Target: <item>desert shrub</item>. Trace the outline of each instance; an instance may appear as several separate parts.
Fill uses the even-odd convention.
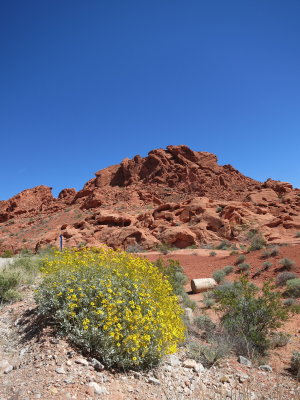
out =
[[[230,252],[230,256],[235,255],[239,254],[238,253],[238,251],[237,250],[233,250]]]
[[[214,280],[218,283],[219,283],[223,282],[226,275],[224,271],[222,270],[218,270],[214,272],[212,276]]]
[[[90,249],[86,248],[69,250],[55,253],[51,259],[45,259],[41,270],[45,275],[36,296],[39,313],[53,318],[63,335],[67,336],[73,343],[102,361],[107,367],[132,368],[141,368],[156,365],[165,354],[170,354],[176,351],[178,345],[184,338],[185,329],[182,317],[182,310],[170,283],[157,268],[146,259],[139,258],[128,253],[105,248],[99,249]]]
[[[296,232],[295,236],[296,238],[300,238],[300,231]]]
[[[212,251],[208,254],[211,256],[212,256],[212,257],[217,255],[218,254],[214,251]]]
[[[203,314],[194,318],[194,323],[196,326],[196,327],[209,333],[213,331],[216,327],[216,325],[207,314]]]
[[[187,278],[183,271],[183,269],[180,265],[179,261],[170,259],[166,262],[160,258],[152,264],[167,278],[173,289],[175,293],[179,296],[184,296],[186,293],[183,287],[187,282]]]
[[[294,298],[288,298],[284,300],[283,301],[283,305],[287,306],[288,307],[292,307],[297,305],[298,303],[296,299]]]
[[[288,297],[292,297],[296,298],[300,297],[300,278],[295,278],[297,279],[291,279],[286,282],[287,289],[286,290],[284,294]]]
[[[216,213],[221,213],[223,211],[224,207],[225,206],[218,206],[216,209]]]
[[[294,352],[293,352],[291,360],[291,371],[297,378],[300,382],[300,352],[296,351]]]
[[[265,258],[274,257],[278,255],[279,254],[279,250],[278,246],[273,246],[267,249],[264,249],[262,253],[261,258]]]
[[[140,253],[144,251],[142,247],[138,244],[133,244],[135,245],[129,245],[126,249],[127,252],[132,253]]]
[[[273,246],[269,249],[269,253],[271,257],[274,257],[279,255],[279,250],[278,246]]]
[[[271,335],[270,336],[270,347],[273,348],[282,347],[286,346],[289,341],[291,337],[291,335],[284,332],[275,332]]]
[[[214,294],[213,291],[208,291],[203,294],[202,304],[203,303],[205,308],[212,308],[215,304]]]
[[[249,271],[251,267],[250,264],[244,263],[242,263],[238,265],[237,268],[237,272],[244,273],[248,272]]]
[[[218,341],[214,341],[208,345],[204,345],[196,341],[189,342],[187,353],[188,357],[189,357],[197,361],[202,363],[206,367],[210,367],[214,364],[219,360],[229,355],[231,348],[228,342],[224,340],[220,340]]]
[[[286,271],[282,271],[284,272],[279,273],[276,278],[276,285],[279,286],[284,286],[288,280],[293,279],[299,278],[298,277],[298,275],[292,272]]]
[[[282,269],[289,270],[287,271],[292,270],[290,269],[294,266],[295,262],[287,258],[283,258],[279,260],[279,263],[282,267]]]
[[[219,303],[218,310],[222,312],[221,323],[223,327],[232,338],[234,344],[239,353],[250,357],[257,353],[264,353],[269,345],[268,337],[272,333],[288,318],[288,310],[281,302],[281,296],[279,292],[275,291],[275,286],[269,282],[265,282],[261,291],[244,277],[221,291],[217,287],[214,291]]]
[[[172,247],[168,244],[164,243],[161,243],[157,245],[157,250],[163,254],[166,255],[170,252],[171,248]]]
[[[266,261],[262,264],[262,270],[265,271],[272,267],[273,263],[272,265],[272,262]]]
[[[228,250],[226,249],[230,248],[231,244],[230,243],[226,241],[223,241],[219,243],[215,248],[215,249],[220,250]]]
[[[183,300],[182,303],[185,308],[192,308],[190,309],[195,310],[197,306],[196,302],[191,299],[190,298],[187,293],[184,293],[184,295],[182,297]]]
[[[228,266],[230,265],[226,266],[223,268],[223,270],[226,276],[227,275],[228,275],[233,272],[234,268],[233,266]]]
[[[3,269],[0,273],[0,303],[5,302],[7,302],[17,297],[15,289],[19,284],[20,280],[18,273],[13,272],[6,269]]]
[[[6,250],[2,252],[0,256],[0,257],[5,258],[9,258],[13,257],[14,254],[13,253],[11,250]]]
[[[256,233],[251,239],[251,242],[248,250],[251,251],[259,250],[265,247],[266,243],[265,239],[263,237],[260,233]]]
[[[236,261],[235,264],[236,265],[240,264],[244,262],[246,257],[244,257],[246,256],[242,254],[240,255],[239,256]]]

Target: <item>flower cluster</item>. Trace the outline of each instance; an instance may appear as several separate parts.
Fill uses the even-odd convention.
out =
[[[52,315],[60,325],[65,333],[78,345],[101,359],[106,365],[125,368],[148,367],[157,363],[163,355],[175,352],[179,343],[184,339],[185,329],[182,319],[182,311],[177,298],[169,282],[156,267],[147,260],[121,251],[114,251],[107,248],[93,249],[67,250],[55,253],[52,257],[44,260],[42,270],[46,275],[36,297],[41,313]]]

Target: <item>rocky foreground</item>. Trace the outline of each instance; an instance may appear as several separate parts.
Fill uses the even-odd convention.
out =
[[[183,348],[178,354],[170,356],[156,369],[146,372],[132,372],[123,373],[105,370],[104,366],[98,361],[84,356],[57,335],[45,324],[35,316],[35,305],[32,295],[32,288],[26,288],[23,301],[0,309],[0,400],[27,400],[40,399],[49,400],[56,399],[63,400],[70,399],[85,400],[90,399],[125,400],[155,400],[159,398],[165,400],[189,399],[200,400],[212,399],[223,400],[227,399],[260,400],[288,399],[295,400],[300,398],[300,390],[299,383],[287,373],[278,375],[269,365],[254,365],[248,360],[242,357],[220,361],[210,368],[206,368],[200,363],[188,357]],[[294,341],[300,340],[295,336]]]
[[[238,245],[245,242],[246,232],[250,229],[258,229],[269,243],[300,243],[300,189],[293,189],[291,184],[270,179],[262,183],[246,177],[229,165],[219,166],[215,154],[193,151],[184,145],[152,150],[145,159],[137,155],[131,160],[125,159],[121,163],[96,172],[96,176],[85,184],[82,190],[63,189],[57,198],[53,197],[50,187],[42,186],[25,190],[8,200],[0,201],[0,251],[8,250],[17,251],[26,248],[35,250],[48,245],[58,245],[58,238],[62,234],[65,246],[76,246],[80,245],[97,246],[104,243],[110,246],[126,249],[130,246],[137,246],[141,249],[153,249],[161,242],[179,248],[183,248],[228,240]]]

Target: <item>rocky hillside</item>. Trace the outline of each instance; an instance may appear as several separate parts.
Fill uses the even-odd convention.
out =
[[[11,249],[17,251],[23,248],[37,249],[49,245],[58,245],[59,235],[63,234],[65,246],[74,246],[83,244],[96,246],[105,243],[113,247],[127,248],[138,244],[141,248],[150,249],[163,242],[180,248],[218,242],[225,239],[236,244],[245,243],[246,233],[251,229],[258,229],[269,242],[300,242],[297,234],[300,230],[300,189],[294,189],[290,183],[269,180],[261,183],[245,176],[229,165],[219,166],[215,155],[205,152],[196,152],[183,145],[153,150],[144,158],[137,155],[132,159],[124,159],[121,163],[96,172],[95,177],[86,183],[80,192],[69,188],[61,191],[58,198],[54,198],[49,187],[43,186],[25,190],[8,200],[0,202],[0,251]]]

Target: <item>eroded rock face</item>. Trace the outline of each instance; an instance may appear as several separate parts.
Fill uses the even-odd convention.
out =
[[[59,245],[59,236],[63,235],[64,246],[76,246],[81,245],[98,246],[105,244],[115,248],[126,248],[137,245],[145,249],[150,249],[162,242],[181,248],[208,243],[217,243],[225,239],[237,243],[245,241],[245,229],[259,229],[268,242],[300,242],[295,233],[300,231],[300,189],[295,189],[288,183],[271,180],[261,183],[245,176],[229,165],[221,166],[217,165],[217,157],[211,153],[194,151],[185,146],[168,146],[167,148],[150,151],[147,157],[136,156],[132,159],[124,159],[119,165],[114,165],[97,172],[95,178],[88,181],[80,191],[70,188],[62,190],[57,198],[53,198],[50,187],[42,186],[25,190],[7,201],[0,201],[0,252],[7,249],[18,250],[24,247],[35,249],[49,245]]]

